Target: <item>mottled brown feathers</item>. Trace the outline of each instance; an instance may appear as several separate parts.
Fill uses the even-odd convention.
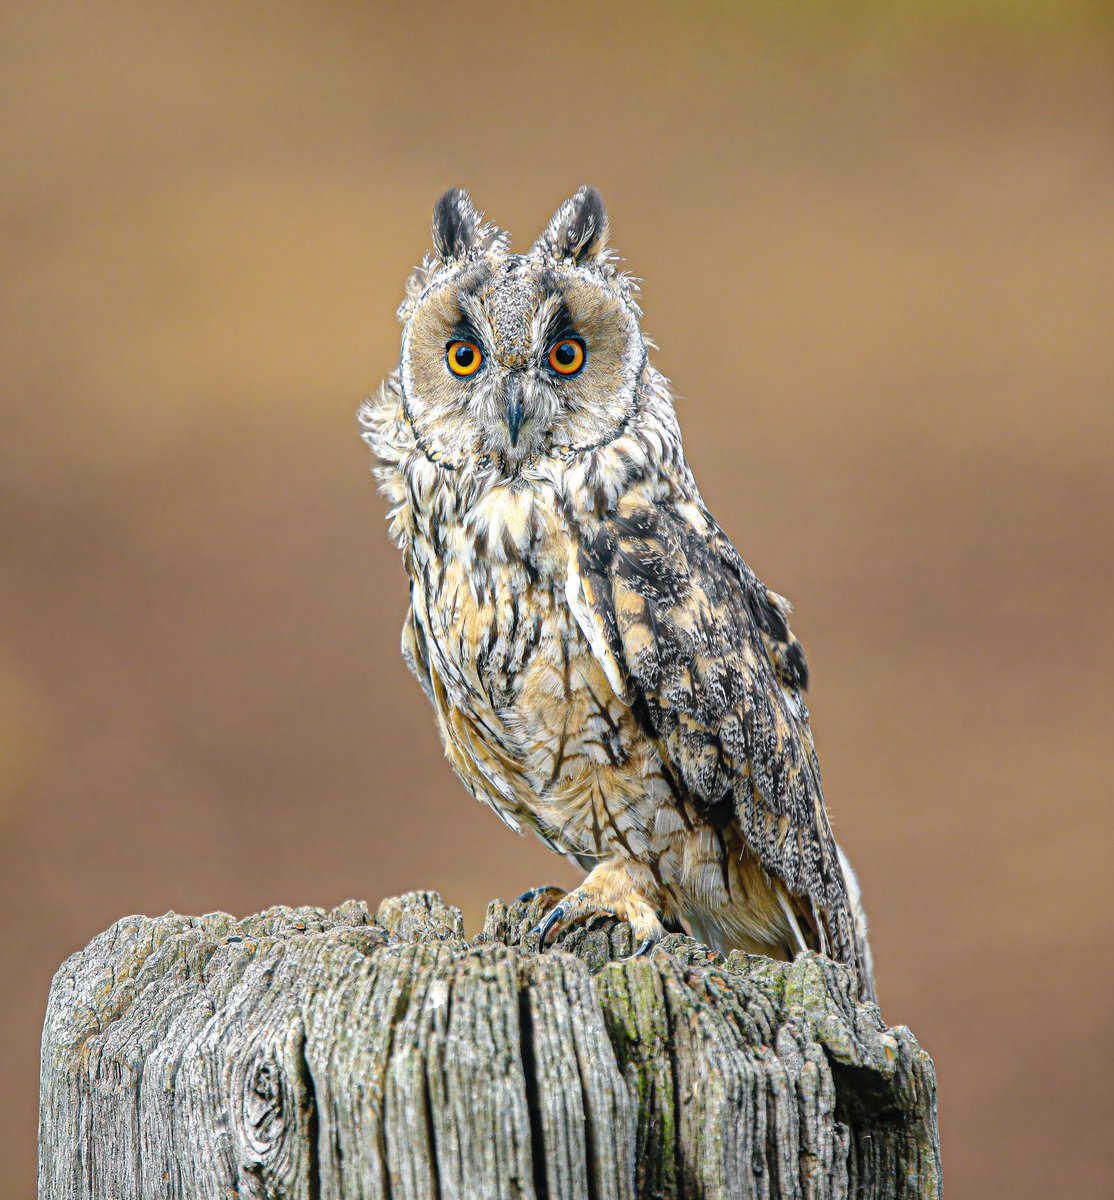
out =
[[[580,540],[579,559],[613,652],[643,704],[651,730],[701,818],[721,828],[728,812],[741,822],[747,841],[768,873],[782,880],[792,892],[808,896],[824,913],[827,934],[841,959],[855,956],[855,946],[846,893],[814,763],[807,711],[798,689],[802,670],[778,669],[765,644],[765,635],[784,646],[791,636],[781,613],[708,515],[706,532],[699,532],[671,505],[658,502],[606,518]],[[786,837],[791,829],[808,831],[806,837]]]
[[[516,255],[459,190],[445,194],[434,213],[434,249],[407,284],[401,365],[359,413],[411,584],[402,651],[434,707],[447,757],[470,791],[515,828],[526,827],[590,873],[560,909],[572,918],[603,906],[630,921],[639,937],[651,940],[681,918],[710,945],[788,957],[811,945],[855,967],[865,996],[873,995],[869,947],[856,881],[829,827],[803,690],[809,678],[805,658],[788,625],[789,604],[757,578],[707,511],[688,467],[667,382],[650,366],[633,287],[606,252],[607,219],[597,192],[584,188],[560,207],[528,255]],[[446,368],[446,344],[464,331],[484,355],[481,370],[463,380]],[[583,367],[565,379],[546,366],[556,337],[576,337],[585,347]]]

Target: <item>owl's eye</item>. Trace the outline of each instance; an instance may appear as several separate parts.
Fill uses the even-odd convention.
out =
[[[578,339],[566,338],[554,343],[549,352],[548,359],[549,366],[560,375],[569,376],[576,374],[582,369],[586,360],[586,353],[584,343]]]
[[[477,373],[483,362],[483,354],[478,345],[472,342],[463,340],[456,340],[449,343],[446,354],[446,360],[450,370],[459,377],[467,377]]]

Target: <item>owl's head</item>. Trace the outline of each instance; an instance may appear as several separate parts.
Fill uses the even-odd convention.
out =
[[[399,315],[403,323],[400,380],[406,413],[423,448],[432,458],[452,463],[484,458],[511,471],[541,454],[608,442],[620,432],[631,415],[647,360],[632,280],[617,270],[606,249],[607,221],[599,192],[586,186],[561,205],[528,254],[511,254],[507,236],[482,220],[465,191],[452,189],[439,200],[433,214],[433,251],[412,274]]]

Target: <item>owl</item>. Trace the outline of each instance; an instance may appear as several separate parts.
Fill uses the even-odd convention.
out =
[[[557,925],[604,910],[630,922],[641,951],[684,922],[707,945],[788,959],[811,947],[852,967],[864,998],[874,997],[871,958],[857,882],[829,824],[806,703],[807,661],[788,624],[789,603],[759,580],[705,506],[686,460],[668,382],[652,365],[634,282],[608,250],[608,224],[599,192],[586,186],[562,204],[527,254],[512,253],[507,235],[482,219],[464,190],[450,190],[434,207],[433,248],[407,282],[399,365],[358,414],[410,584],[402,651],[434,709],[446,755],[467,788],[517,831],[526,827],[588,874],[552,908],[537,929],[542,944]]]

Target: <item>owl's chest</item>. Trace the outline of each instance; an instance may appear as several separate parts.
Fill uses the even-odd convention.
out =
[[[559,662],[582,638],[563,596],[571,541],[560,520],[551,494],[499,489],[464,514],[427,527],[415,544],[416,605],[429,637],[431,665],[437,669],[454,703],[479,710],[508,711],[522,698],[529,668],[540,662]]]
[[[428,662],[450,710],[450,727],[458,714],[468,723],[467,739],[508,757],[529,775],[535,788],[561,775],[578,761],[622,762],[628,757],[627,741],[634,736],[633,720],[613,691],[567,600],[566,582],[573,545],[555,507],[542,492],[501,497],[471,520],[439,529],[439,550],[430,541],[415,557],[414,608],[426,634]]]
[[[632,849],[645,843],[661,765],[628,706],[619,698],[570,604],[566,582],[574,546],[555,509],[526,508],[517,501],[514,510],[499,509],[481,523],[445,524],[414,543],[412,606],[443,741],[450,761],[472,791],[513,823],[530,824],[543,838],[584,863],[597,857],[617,838]]]

